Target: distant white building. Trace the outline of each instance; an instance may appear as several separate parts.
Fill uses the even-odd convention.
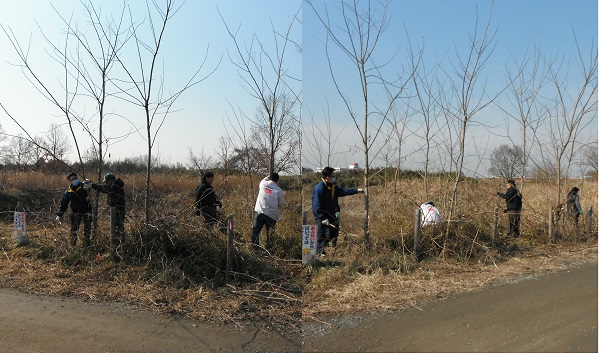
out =
[[[359,164],[357,163],[352,163],[349,165],[349,169],[351,170],[356,169],[356,170],[360,169]]]
[[[332,167],[335,171],[339,171],[346,170],[346,168],[336,167]],[[324,167],[317,167],[316,170],[317,173],[321,173],[323,171]]]

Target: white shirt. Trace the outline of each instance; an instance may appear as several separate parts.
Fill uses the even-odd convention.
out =
[[[281,215],[280,209],[285,205],[284,195],[285,193],[275,182],[266,177],[259,183],[259,193],[256,201],[255,212],[261,213],[277,221],[280,219]]]
[[[423,204],[420,206],[421,214],[421,222],[422,226],[432,225],[440,223],[443,220],[439,211],[435,206],[428,204]]]

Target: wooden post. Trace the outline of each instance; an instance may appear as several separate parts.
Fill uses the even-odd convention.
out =
[[[307,223],[308,215],[308,211],[303,211],[302,216],[302,225],[306,225]]]
[[[234,228],[234,224],[233,222],[234,218],[233,214],[229,214],[227,218],[227,230],[228,228],[227,237],[227,258],[226,273],[227,281],[230,281],[231,277],[231,273],[233,261],[233,250]]]
[[[548,239],[550,244],[553,243],[554,237],[554,210],[552,209],[550,209],[549,217],[548,232]]]
[[[499,220],[499,210],[500,210],[498,206],[495,207],[494,218],[493,238],[493,247],[496,247],[498,243],[499,237],[499,232],[498,228]]]
[[[418,261],[421,249],[420,239],[421,217],[421,212],[420,208],[418,208],[415,213],[415,220],[414,241],[414,261]]]
[[[110,207],[110,249],[114,251],[116,250],[117,244],[116,223],[117,220],[116,215],[116,207]]]

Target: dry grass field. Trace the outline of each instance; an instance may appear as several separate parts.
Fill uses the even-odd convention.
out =
[[[192,207],[194,191],[200,178],[187,175],[154,175],[152,181],[152,218],[148,227],[144,225],[144,201],[145,175],[116,175],[124,180],[127,200],[126,241],[120,252],[123,261],[115,261],[109,254],[109,222],[105,195],[99,195],[98,231],[92,234],[93,248],[70,247],[68,216],[59,225],[54,219],[61,193],[69,186],[64,176],[29,173],[7,173],[0,174],[0,211],[4,220],[0,240],[3,253],[0,265],[4,285],[38,293],[85,297],[101,301],[120,301],[143,306],[160,312],[208,321],[227,322],[252,320],[298,332],[300,324],[301,308],[301,278],[300,243],[294,241],[299,230],[300,218],[299,191],[293,189],[293,180],[282,180],[289,189],[286,195],[287,204],[269,252],[251,252],[249,246],[253,211],[259,178],[252,181],[240,176],[217,176],[213,185],[224,205],[222,213],[233,214],[236,234],[232,279],[226,279],[226,239],[224,233],[204,230],[202,217],[194,215]],[[13,232],[12,215],[19,200],[27,211],[27,230],[30,245],[19,247],[12,241]],[[149,242],[145,248],[141,243],[145,238]]]
[[[339,244],[327,257],[301,269],[301,209],[309,210],[312,183],[305,182],[300,193],[297,179],[282,180],[288,203],[269,252],[251,252],[249,245],[253,209],[259,178],[217,175],[214,186],[224,205],[224,213],[235,215],[235,256],[230,280],[226,275],[226,243],[224,234],[203,229],[201,220],[192,210],[193,192],[200,180],[192,175],[153,175],[150,226],[143,223],[145,175],[117,175],[124,180],[127,196],[126,243],[120,251],[121,262],[111,258],[108,249],[109,228],[105,194],[99,197],[98,229],[93,238],[93,248],[70,247],[68,221],[58,225],[54,220],[57,204],[68,183],[63,175],[1,172],[0,177],[0,214],[2,218],[0,237],[0,273],[4,285],[35,293],[82,297],[100,301],[120,301],[168,314],[206,321],[235,323],[250,320],[288,332],[300,332],[302,320],[316,320],[328,314],[352,314],[377,310],[396,310],[459,292],[474,290],[516,277],[546,272],[597,259],[597,181],[569,181],[565,190],[578,185],[585,212],[592,205],[594,213],[591,225],[586,223],[586,213],[578,228],[564,216],[555,224],[558,239],[549,245],[547,232],[549,212],[556,203],[555,185],[540,181],[526,181],[523,191],[522,237],[509,240],[505,235],[505,215],[499,211],[501,241],[494,247],[492,243],[495,210],[503,207],[503,201],[495,195],[506,188],[502,180],[465,180],[461,183],[455,216],[440,227],[424,228],[422,235],[423,253],[419,262],[412,257],[415,210],[425,201],[434,201],[445,218],[450,202],[450,182],[440,179],[430,181],[426,196],[421,181],[408,178],[371,187],[371,246],[368,251],[362,243],[363,195],[341,198],[341,232]],[[27,212],[27,229],[30,244],[18,247],[13,240],[13,214],[18,200]]]
[[[576,186],[580,188],[580,197],[585,213],[577,227],[564,214],[554,226],[558,238],[550,244],[548,236],[548,223],[551,210],[557,203],[555,186],[549,182],[527,181],[522,189],[523,205],[520,239],[507,238],[507,216],[503,213],[504,201],[496,196],[497,191],[505,192],[505,180],[467,179],[461,183],[455,216],[440,226],[422,229],[423,256],[418,263],[412,256],[415,212],[424,201],[433,201],[445,218],[450,203],[449,196],[450,184],[443,180],[430,181],[428,195],[424,195],[422,181],[406,180],[373,187],[370,192],[371,248],[367,251],[363,244],[363,195],[357,195],[341,198],[341,229],[340,240],[336,248],[327,250],[329,254],[304,270],[303,319],[307,320],[333,314],[351,314],[384,310],[397,310],[426,301],[460,292],[478,290],[486,286],[515,277],[541,273],[565,268],[584,262],[597,260],[597,182],[578,180],[568,182],[566,189]],[[492,242],[495,216],[497,207],[500,239],[495,247]],[[587,210],[592,206],[594,212],[591,223],[587,223]],[[309,191],[305,190],[305,197],[309,197]]]

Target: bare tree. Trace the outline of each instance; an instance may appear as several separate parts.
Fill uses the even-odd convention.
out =
[[[441,96],[443,113],[448,121],[448,125],[452,131],[455,145],[451,145],[452,162],[454,169],[452,173],[454,177],[449,210],[447,220],[452,221],[456,209],[459,185],[463,177],[464,161],[466,154],[465,149],[469,126],[473,124],[476,117],[479,112],[494,102],[502,90],[493,95],[486,91],[486,84],[483,75],[486,65],[494,49],[494,38],[495,32],[491,32],[490,26],[493,6],[492,0],[487,21],[479,34],[478,14],[476,20],[474,34],[470,36],[468,48],[464,55],[455,47],[457,61],[453,62],[453,74],[448,73],[449,94]],[[450,229],[448,224],[444,245],[445,250]]]
[[[510,146],[505,144],[494,149],[490,156],[491,164],[489,171],[492,175],[499,176],[506,179],[512,179],[516,177],[521,170],[521,166],[523,163],[521,151],[522,150],[520,146]]]
[[[358,0],[348,1],[344,0],[340,1],[341,24],[332,23],[326,3],[323,10],[317,9],[314,1],[308,0],[307,3],[314,12],[325,29],[327,36],[325,47],[329,69],[334,84],[361,138],[361,149],[364,155],[364,163],[363,176],[365,193],[364,198],[364,242],[366,247],[370,247],[369,188],[369,173],[371,161],[371,150],[375,145],[391,110],[404,88],[406,81],[402,81],[401,76],[391,80],[384,77],[381,72],[393,59],[382,61],[383,64],[378,63],[374,56],[382,35],[388,27],[390,19],[387,11],[388,1],[378,6],[369,1],[363,5]],[[337,79],[340,74],[336,73],[329,51],[332,49],[329,41],[342,52],[351,63],[355,65],[355,70],[358,75],[361,97],[362,113],[358,113],[353,107],[349,93],[350,88],[342,87]],[[375,91],[375,87],[382,88],[386,101],[377,107],[371,94]]]
[[[439,115],[439,106],[435,90],[436,84],[438,65],[436,65],[430,73],[426,71],[426,66],[421,62],[424,49],[420,47],[418,51],[414,51],[412,45],[410,45],[410,64],[415,73],[412,78],[412,86],[415,92],[416,106],[414,109],[418,112],[421,124],[417,134],[424,143],[424,168],[422,177],[424,185],[424,193],[425,199],[428,199],[428,184],[429,170],[431,162],[431,154],[436,130],[435,129]]]
[[[225,173],[230,172],[233,166],[234,143],[232,139],[229,135],[219,137],[219,146],[216,152],[218,159],[218,163]]]
[[[585,163],[590,167],[592,172],[596,174],[598,170],[598,150],[596,142],[593,146],[590,146],[585,149],[584,155]]]
[[[299,92],[294,91],[293,85],[301,79],[293,77],[287,62],[288,46],[294,46],[298,51],[302,50],[291,37],[293,27],[298,21],[299,9],[293,16],[283,34],[277,31],[271,21],[274,47],[269,50],[254,32],[249,45],[241,45],[239,37],[240,26],[233,32],[221,14],[222,21],[234,45],[235,54],[228,53],[231,61],[239,70],[239,75],[242,80],[245,90],[254,98],[260,102],[257,116],[253,119],[240,112],[244,119],[252,122],[254,135],[258,131],[262,136],[266,133],[267,140],[262,137],[253,141],[253,145],[263,149],[267,149],[269,157],[268,166],[268,172],[284,170],[297,163],[299,151],[299,131],[294,128],[298,120],[295,112],[299,104]]]
[[[295,114],[297,99],[288,99],[288,97],[279,97],[279,102],[275,105],[269,105],[274,109],[278,111],[271,115],[264,111],[264,106],[258,107],[251,131],[251,144],[260,151],[260,155],[264,155],[268,156],[267,163],[269,171],[286,172],[292,171],[295,167],[297,162],[300,149],[300,136],[298,132],[298,119]],[[264,139],[264,131],[268,131],[268,138]]]
[[[322,115],[315,118],[315,114],[310,111],[310,123],[304,123],[302,126],[304,130],[302,142],[305,147],[304,160],[317,167],[333,166],[339,164],[339,157],[348,152],[340,146],[339,140],[346,127],[342,127],[335,131],[332,120],[329,103],[327,99],[326,105],[322,109]]]
[[[4,164],[16,166],[17,169],[24,170],[27,166],[36,162],[35,145],[21,134],[10,138],[7,145],[4,149],[3,156],[3,160]]]
[[[191,148],[189,148],[188,165],[192,170],[197,170],[201,174],[208,170],[212,169],[216,164],[215,160],[209,155],[208,156],[205,152],[203,148],[199,154],[195,154]]]
[[[68,141],[68,137],[61,128],[59,124],[52,123],[49,128],[45,136],[44,144],[50,152],[49,156],[55,159],[63,159],[67,156],[70,151],[71,147]]]
[[[538,113],[538,102],[541,97],[540,93],[546,83],[545,77],[538,48],[535,48],[533,55],[529,58],[526,52],[524,58],[520,61],[514,57],[512,60],[513,66],[505,65],[506,77],[509,85],[507,98],[508,102],[507,106],[500,104],[497,105],[509,119],[514,120],[519,126],[519,130],[521,133],[521,168],[520,175],[525,177],[529,157],[533,145],[534,135],[543,122],[543,115]],[[506,120],[507,136],[515,146],[519,143],[514,140],[514,130],[510,128],[509,120]],[[524,178],[519,190],[524,190]],[[509,177],[516,177],[515,173]],[[528,134],[533,134],[532,139]],[[515,72],[512,67],[516,68]]]
[[[203,68],[208,56],[208,49],[199,67],[184,85],[170,95],[165,92],[164,81],[158,70],[159,62],[159,54],[167,26],[180,8],[176,4],[175,0],[166,0],[162,9],[156,1],[146,2],[148,26],[150,30],[151,42],[147,43],[143,40],[139,32],[141,25],[131,25],[131,35],[135,42],[140,75],[138,76],[130,65],[126,63],[121,55],[117,55],[116,58],[130,81],[119,84],[119,97],[136,105],[143,109],[145,124],[145,135],[147,146],[145,201],[144,205],[145,223],[149,224],[151,219],[150,210],[150,190],[153,158],[152,153],[159,132],[177,99],[189,88],[205,80],[215,71],[216,67],[205,75],[198,78],[200,72]],[[133,23],[133,14],[129,7],[131,23]]]
[[[549,76],[549,81],[552,86],[554,94],[544,106],[544,110],[548,120],[548,132],[542,143],[543,149],[549,146],[553,164],[555,165],[557,182],[557,203],[560,203],[563,178],[567,179],[570,168],[576,156],[580,155],[597,137],[596,130],[589,130],[589,126],[597,123],[597,96],[598,92],[597,77],[598,54],[594,41],[588,53],[583,53],[574,33],[574,39],[577,49],[577,56],[580,72],[579,76],[574,76],[576,80],[576,87],[572,90],[569,85],[572,81],[572,74],[562,69],[563,68],[561,60],[549,60],[546,65]],[[592,133],[585,136],[586,131],[595,131]]]

